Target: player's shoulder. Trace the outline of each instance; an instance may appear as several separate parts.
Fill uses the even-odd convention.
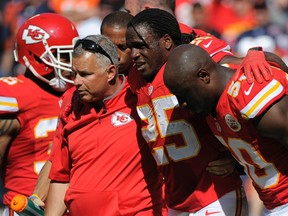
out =
[[[8,76],[10,77],[1,77],[0,79],[0,83],[1,87],[12,88],[18,88],[23,86],[24,85],[29,85],[30,83],[26,77],[22,75],[21,75],[17,77]]]
[[[34,100],[28,102],[27,99],[31,97],[35,97],[36,92],[34,87],[30,87],[34,84],[32,82],[22,75],[21,75],[17,77],[1,77],[0,80],[0,103],[4,105],[1,108],[1,112],[17,112],[24,107],[29,106],[34,103]]]
[[[200,29],[194,28],[192,28],[192,32],[198,37],[205,36],[210,36],[208,35],[212,36],[210,34]]]
[[[225,41],[218,38],[210,34],[206,34],[208,35],[200,36],[196,37],[195,39],[190,42],[190,43],[198,46],[202,48],[208,52],[215,62],[219,62],[223,57],[233,55],[232,52],[231,48]]]
[[[25,100],[27,101],[29,95],[31,98],[32,93],[27,85],[28,81],[24,76],[21,75],[17,77],[1,77],[0,80],[0,104],[2,104],[0,111],[1,114],[13,113],[17,113],[24,105]]]
[[[0,93],[3,96],[11,96],[19,98],[27,98],[27,96],[32,97],[36,97],[37,93],[38,95],[40,94],[41,95],[45,90],[41,88],[35,83],[30,79],[24,76],[25,75],[19,75],[21,76],[13,77],[4,77],[0,78],[0,89],[2,90]]]
[[[191,45],[192,44],[196,45],[204,49],[212,56],[216,53],[220,51],[226,51],[230,52],[231,51],[231,47],[223,40],[216,37],[210,34],[202,36],[200,36],[196,37],[195,39],[191,41]]]
[[[181,33],[190,34],[192,33],[193,29],[189,26],[183,23],[179,23],[179,26]]]
[[[275,75],[270,81],[266,81],[262,83],[254,82],[251,84],[248,83],[246,78],[244,74],[235,74],[227,90],[227,94],[229,95],[229,102],[234,104],[232,105],[240,112],[242,117],[246,119],[253,118],[259,115],[274,103],[284,96],[286,92],[287,86],[287,75],[283,71],[280,73]]]

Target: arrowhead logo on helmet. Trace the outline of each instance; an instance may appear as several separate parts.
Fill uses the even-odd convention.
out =
[[[34,44],[40,42],[44,39],[46,40],[50,38],[50,35],[45,31],[37,26],[31,25],[29,25],[28,28],[23,31],[22,39],[26,41],[26,44]]]

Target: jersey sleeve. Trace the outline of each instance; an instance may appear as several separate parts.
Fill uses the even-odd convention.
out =
[[[16,115],[20,108],[19,105],[17,96],[12,92],[18,91],[17,90],[17,89],[13,87],[20,81],[16,78],[9,77],[5,77],[0,79],[0,116],[6,115]]]
[[[181,23],[179,23],[179,26],[181,33],[190,34],[193,32],[193,29],[189,26],[185,24]]]
[[[225,56],[229,56],[233,55],[231,51],[231,47],[224,41],[219,39],[212,35],[209,35],[208,33],[208,35],[195,38],[191,43],[192,44],[196,45],[204,49],[208,52],[215,62],[219,63],[221,59]]]
[[[193,27],[193,32],[198,36],[209,36],[210,34],[200,29],[194,28]]]
[[[237,95],[235,98],[231,97],[234,104],[240,112],[241,116],[246,119],[251,119],[256,117],[262,114],[277,101],[287,94],[288,85],[287,84],[287,74],[279,69],[272,66],[272,68],[274,75],[273,79],[271,81],[260,84],[256,82],[252,83],[251,85],[247,83],[245,77],[242,81],[243,76],[231,85],[227,92],[233,95]],[[240,86],[239,92],[237,92],[237,86]]]

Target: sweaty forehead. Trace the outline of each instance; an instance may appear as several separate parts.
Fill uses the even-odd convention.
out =
[[[115,37],[113,38],[120,37],[125,37],[126,31],[126,27],[116,26],[105,26],[107,27],[103,28],[102,34],[103,34],[109,37],[110,38]]]
[[[154,34],[152,29],[145,23],[141,24],[136,24],[138,25],[131,27],[133,26],[129,26],[127,30],[127,34],[126,35],[130,37],[137,38],[141,38],[141,37],[145,39],[146,38],[150,37],[154,37],[155,34]]]

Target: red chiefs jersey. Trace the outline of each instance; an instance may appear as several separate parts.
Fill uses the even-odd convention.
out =
[[[184,24],[180,23],[179,22],[179,26],[182,33],[191,34],[193,31],[196,35],[196,38],[192,41],[190,43],[198,46],[204,49],[208,52],[215,62],[220,62],[220,61],[224,56],[233,55],[231,49],[231,47],[224,41],[200,29],[192,28]]]
[[[32,81],[21,74],[19,77],[8,77],[0,78],[0,117],[6,118],[8,116],[17,118],[20,123],[20,130],[13,140],[8,150],[7,159],[3,165],[4,185],[8,192],[4,196],[4,204],[9,206],[11,200],[14,195],[19,193],[28,196],[32,194],[39,173],[41,169],[48,157],[57,123],[57,119],[60,108],[59,99],[60,98],[45,91]]]
[[[142,133],[147,142],[154,157],[163,176],[166,187],[166,200],[168,207],[184,211],[194,212],[210,204],[218,199],[225,194],[241,186],[241,181],[239,175],[236,171],[231,175],[227,177],[216,176],[207,172],[206,168],[209,162],[219,159],[225,154],[219,150],[221,143],[214,137],[204,119],[197,116],[192,117],[189,111],[178,106],[178,102],[175,96],[171,94],[164,84],[163,77],[164,65],[156,76],[152,83],[141,82],[138,80],[134,83],[143,84],[134,89],[138,96],[137,110],[142,122]],[[136,72],[129,78],[135,78]]]
[[[141,213],[144,215],[160,215],[162,210],[162,182],[155,162],[141,134],[140,128],[136,123],[140,121],[136,110],[136,96],[130,91],[127,82],[120,92],[114,97],[105,102],[105,108],[97,113],[91,104],[83,103],[77,98],[77,93],[66,92],[64,99],[61,114],[62,134],[61,142],[54,146],[53,150],[52,167],[50,175],[51,180],[70,183],[68,190],[65,197],[65,201],[71,215],[133,215]]]
[[[206,32],[200,29],[192,28],[182,23],[179,23],[179,25],[181,33],[190,34],[194,32],[196,34],[196,38],[192,41],[190,43],[198,46],[201,47],[207,51],[213,59],[214,61],[218,63],[225,56],[233,55],[231,49],[231,47],[223,40],[221,40],[213,35]]]
[[[238,73],[234,75],[221,96],[217,105],[216,118],[209,116],[208,121],[209,125],[218,139],[226,146],[228,147],[234,156],[243,166],[247,175],[252,179],[254,186],[267,209],[272,209],[278,206],[288,203],[288,168],[287,164],[288,158],[288,150],[276,140],[259,135],[253,124],[254,119],[262,114],[272,105],[287,94],[288,87],[287,74],[273,67],[274,76],[272,80],[261,84],[254,82],[252,85],[248,84],[244,75]]]
[[[198,37],[197,37],[191,42],[190,43],[198,46],[202,48],[208,52],[215,62],[219,63],[221,59],[225,56],[229,56],[233,55],[231,51],[231,48],[225,41],[221,40],[210,34],[206,34],[208,35],[201,35]]]

